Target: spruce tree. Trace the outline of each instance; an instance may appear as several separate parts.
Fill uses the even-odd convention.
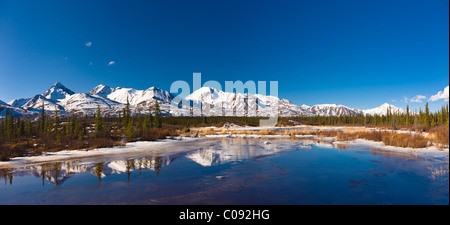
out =
[[[60,124],[58,114],[58,109],[55,104],[55,112],[53,124],[53,131],[56,137],[57,135],[58,137],[59,131],[59,122]]]
[[[409,127],[410,123],[410,117],[409,119],[410,113],[409,107],[407,104],[406,109],[406,121],[405,122],[408,127]]]
[[[130,120],[128,123],[126,128],[126,132],[127,138],[132,139],[130,138],[134,137],[134,121],[132,116]]]
[[[424,121],[429,128],[431,125],[431,119],[428,105],[428,101],[425,105],[425,121]]]
[[[101,106],[97,105],[97,111],[95,119],[95,133],[94,133],[96,137],[98,137],[103,136],[104,132],[104,127],[103,120],[101,116],[101,112],[100,107]]]
[[[32,135],[32,127],[31,120],[28,119],[25,124],[25,132],[26,136],[31,137]]]
[[[40,133],[43,134],[45,133],[46,117],[45,113],[44,102],[42,101],[43,102],[42,104],[40,118]]]
[[[155,119],[154,117],[155,123],[155,127],[157,128],[161,128],[162,126],[160,119],[160,113],[161,115],[159,104],[157,99],[155,99]]]
[[[7,136],[9,139],[13,137],[14,135],[14,130],[13,121],[12,110],[9,110],[8,113],[8,117],[6,127],[7,125],[6,130]]]
[[[127,102],[125,108],[124,107],[123,112],[122,127],[124,127],[126,129],[130,120],[131,113],[130,109],[130,105],[129,100],[127,95]]]
[[[141,109],[139,107],[138,110],[137,120],[136,129],[136,133],[140,135],[142,135],[143,129],[143,122],[141,113]]]

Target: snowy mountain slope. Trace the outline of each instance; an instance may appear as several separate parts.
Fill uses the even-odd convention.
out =
[[[67,88],[62,84],[60,82],[56,82],[46,91],[42,94],[43,97],[47,99],[54,100],[63,99],[73,94],[74,94],[74,92]]]
[[[163,90],[155,87],[151,87],[145,90],[138,90],[131,88],[124,88],[119,87],[112,89],[111,93],[106,96],[109,99],[125,104],[127,103],[127,98],[131,105],[138,105],[144,102],[154,102],[154,99],[158,99],[159,101],[166,102],[171,102],[172,98],[169,92]]]
[[[377,114],[378,115],[387,115],[388,110],[390,110],[391,113],[396,114],[405,114],[406,112],[402,109],[390,104],[386,103],[385,103],[380,106],[375,108],[363,110],[363,113],[367,115],[373,115]]]
[[[108,86],[101,84],[92,89],[89,93],[91,95],[97,95],[105,98],[110,94],[115,91],[115,88],[112,88]]]
[[[156,98],[160,103],[165,102],[170,102],[172,99],[172,95],[168,92],[156,87],[151,87],[145,90],[138,90],[131,88],[121,88],[123,87],[112,88],[108,86],[103,85],[99,85],[92,90],[88,93],[92,95],[97,95],[120,103],[125,104],[129,101],[130,105],[137,106],[142,108],[154,104]]]
[[[209,87],[203,87],[185,97],[184,105],[176,104],[173,97],[169,92],[155,87],[151,87],[145,90],[118,87],[114,88],[102,84],[95,87],[88,93],[75,93],[57,81],[43,94],[32,97],[13,100],[7,104],[0,101],[0,106],[15,108],[15,115],[32,115],[41,110],[44,103],[44,110],[51,112],[57,109],[61,114],[74,113],[82,115],[86,114],[94,116],[98,105],[104,115],[118,116],[125,106],[128,99],[132,113],[148,113],[149,107],[154,111],[156,99],[158,101],[163,115],[178,116],[259,116],[267,117],[276,115],[285,117],[294,116],[329,116],[360,115],[364,114],[371,115],[385,115],[389,108],[394,113],[405,113],[403,109],[394,106],[386,103],[376,108],[364,110],[354,109],[343,105],[329,104],[320,104],[312,106],[303,105],[299,106],[292,103],[288,100],[276,97],[257,94],[250,94],[226,92]]]
[[[32,116],[38,114],[37,112],[31,111],[26,110],[21,108],[0,104],[0,118],[4,118],[6,113],[11,111],[13,117],[30,116]]]
[[[20,99],[16,99],[9,102],[7,103],[11,106],[16,107],[21,107],[33,98],[22,98]]]
[[[1,105],[5,106],[9,106],[10,105],[0,100],[0,107]]]
[[[78,94],[74,94],[60,101],[59,104],[63,106],[67,112],[72,113],[78,114],[82,114],[95,115],[98,105],[104,115],[108,114],[109,115],[116,115],[116,111],[117,112],[121,111],[124,107],[124,105],[118,102],[113,101],[109,99],[97,95],[93,95],[86,93],[82,93]]]
[[[44,105],[44,110],[49,111],[55,111],[56,109],[60,111],[64,111],[64,107],[58,104],[57,102],[50,99],[48,99],[41,95],[35,95],[35,96],[31,98],[28,102],[21,106],[22,109],[29,110],[40,111],[42,108],[43,103]]]
[[[315,115],[326,116],[336,116],[353,115],[357,115],[361,114],[361,110],[356,109],[352,109],[348,107],[343,105],[329,104],[320,104],[310,107],[310,111],[314,113]]]
[[[222,116],[222,115],[229,116],[273,116],[278,113],[284,116],[307,116],[312,114],[309,110],[296,105],[285,99],[280,99],[274,96],[268,96],[257,94],[249,94],[225,92],[209,87],[202,87],[184,98],[187,100],[192,101],[192,105],[199,109],[193,114],[196,115],[201,114],[205,115]]]

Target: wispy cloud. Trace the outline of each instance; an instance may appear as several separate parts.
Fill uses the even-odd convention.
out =
[[[85,43],[85,46],[90,47],[92,46],[92,42],[89,41]]]
[[[423,103],[421,102],[425,99],[427,99],[427,97],[422,95],[417,95],[411,99],[410,98],[410,102]]]
[[[434,102],[435,101],[439,101],[437,100],[443,99],[445,101],[449,101],[449,86],[448,86],[444,88],[444,91],[440,91],[435,95],[431,96],[429,100]]]
[[[108,66],[111,66],[115,64],[115,61],[110,61],[108,64]]]
[[[401,102],[408,103],[408,99],[409,100],[405,95],[404,98],[400,100]]]

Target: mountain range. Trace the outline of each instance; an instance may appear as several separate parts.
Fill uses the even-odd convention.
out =
[[[370,115],[385,115],[389,109],[393,113],[404,114],[404,110],[387,103],[375,108],[363,110],[335,104],[320,104],[312,106],[304,105],[300,106],[293,104],[289,100],[271,96],[256,94],[226,92],[210,87],[203,87],[195,91],[183,99],[176,98],[168,92],[159,88],[151,87],[145,90],[139,90],[119,87],[113,88],[102,84],[95,87],[88,93],[76,93],[57,81],[47,91],[28,98],[15,99],[7,103],[0,100],[0,117],[4,117],[7,110],[12,112],[13,116],[21,116],[32,117],[38,115],[44,105],[44,110],[51,113],[57,110],[60,116],[67,116],[73,114],[81,116],[86,114],[90,116],[94,116],[99,105],[103,116],[119,116],[129,101],[132,113],[148,113],[149,109],[154,110],[155,100],[158,100],[162,114],[169,116],[261,116],[265,117],[278,115],[283,117],[296,116],[317,116]]]

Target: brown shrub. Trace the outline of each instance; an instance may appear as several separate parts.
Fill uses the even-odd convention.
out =
[[[68,140],[67,140],[66,144],[66,148],[69,150],[82,149],[87,147],[87,146],[84,141],[81,141],[77,139],[73,140],[75,139],[70,139]]]
[[[409,134],[390,132],[384,132],[382,138],[383,143],[386,145],[396,146],[399,147],[422,148],[427,147],[428,140],[422,135],[418,134]]]
[[[91,148],[103,148],[112,147],[116,145],[117,145],[117,143],[111,139],[107,138],[93,138],[88,140],[88,147]]]
[[[348,141],[356,139],[357,137],[356,133],[352,132],[343,132],[341,131],[337,133],[337,140],[342,141]]]
[[[444,145],[449,145],[449,127],[448,127],[444,125],[440,125],[433,128],[429,130],[430,135],[428,137],[432,142],[437,143]]]
[[[175,130],[166,129],[162,128],[153,128],[149,130],[151,131],[144,132],[141,138],[141,140],[146,141],[153,141],[159,139],[164,139],[168,136],[174,136],[178,135],[178,132]]]
[[[315,135],[319,134],[326,137],[337,137],[338,135],[338,133],[344,133],[341,131],[331,130],[327,130],[325,131],[321,131],[311,132],[311,134]]]
[[[358,138],[370,140],[375,141],[382,141],[382,137],[384,132],[378,131],[372,131],[370,132],[358,132]]]
[[[13,145],[15,146],[7,145],[4,145],[0,146],[0,161],[7,161],[14,157],[18,157],[23,156],[23,155],[26,151],[25,146],[23,145]]]

